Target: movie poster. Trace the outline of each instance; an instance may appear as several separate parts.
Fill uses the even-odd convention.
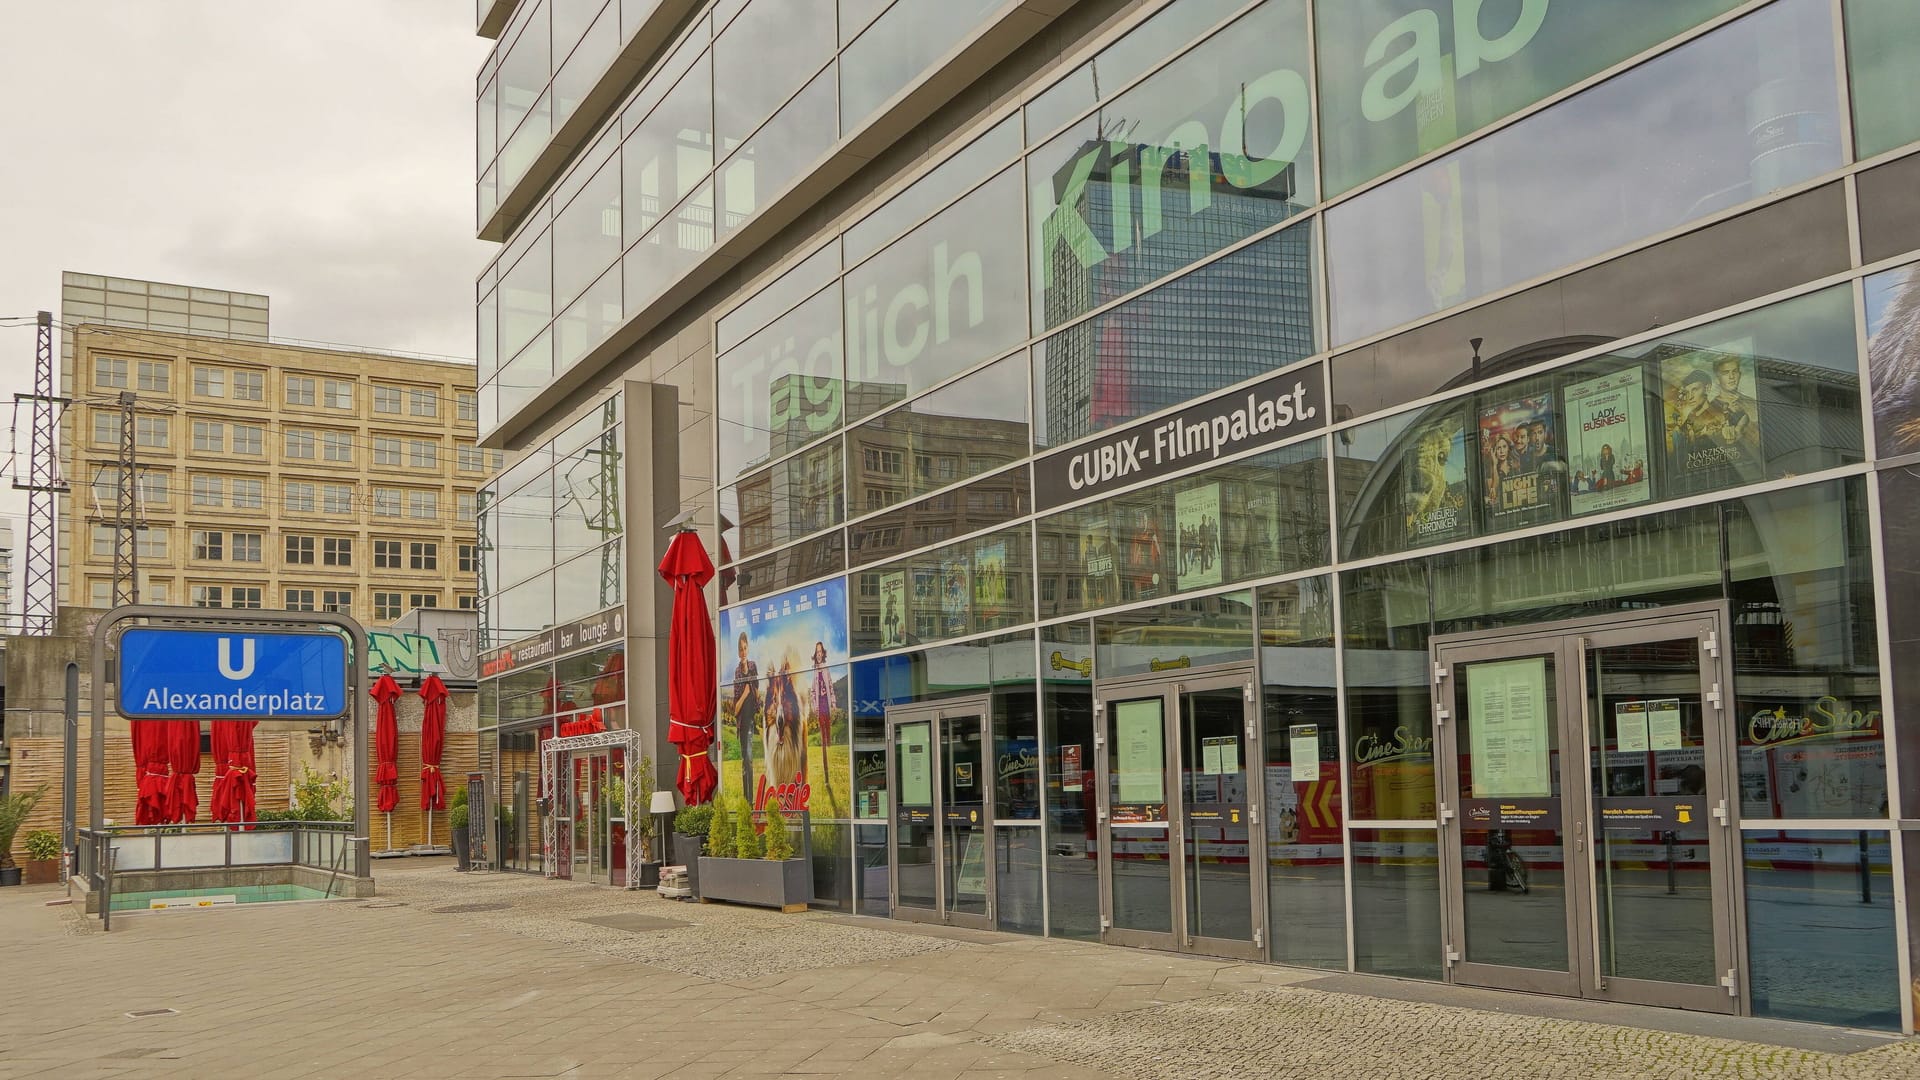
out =
[[[1888,457],[1920,451],[1920,275],[1911,264],[1872,275],[1864,281],[1871,383],[1876,439],[1881,456]]]
[[[911,616],[905,570],[879,573],[880,607],[880,650],[904,647]]]
[[[982,545],[975,550],[972,570],[973,608],[975,617],[984,625],[1001,619],[1008,613],[1010,584],[1006,569],[1007,551],[1005,542],[996,542]]]
[[[1564,462],[1558,444],[1552,394],[1532,396],[1484,408],[1478,418],[1482,489],[1490,528],[1509,529],[1552,519],[1558,515]]]
[[[1569,385],[1565,392],[1571,513],[1578,515],[1641,504],[1652,497],[1645,410],[1645,390],[1642,369],[1635,367]]]
[[[1151,508],[1140,507],[1126,512],[1121,551],[1121,581],[1124,601],[1146,599],[1162,595],[1163,550],[1159,523]]]
[[[1671,495],[1707,491],[1762,479],[1761,426],[1755,390],[1756,380],[1751,347],[1734,343],[1726,350],[1695,350],[1662,360],[1664,424],[1667,455],[1667,484]]]
[[[758,803],[778,796],[790,810],[817,810],[824,816],[844,816],[850,790],[850,766],[846,733],[845,694],[848,658],[846,579],[838,578],[724,610],[720,615],[719,732],[716,761],[722,791]]]
[[[1220,583],[1223,579],[1221,560],[1221,513],[1220,484],[1214,483],[1177,492],[1175,498],[1176,542],[1176,587],[1182,591]]]
[[[1081,529],[1079,540],[1079,556],[1085,581],[1085,607],[1090,609],[1119,603],[1118,557],[1108,519],[1104,516],[1088,519]]]
[[[1472,532],[1468,511],[1467,456],[1464,418],[1457,412],[1448,412],[1414,427],[1410,432],[1409,445],[1403,465],[1406,531],[1405,540],[1408,545],[1426,545],[1469,537]]]
[[[940,562],[939,593],[941,617],[941,637],[961,636],[969,632],[971,603],[970,561],[963,556],[945,558]]]

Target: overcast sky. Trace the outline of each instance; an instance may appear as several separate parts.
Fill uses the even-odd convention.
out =
[[[0,100],[6,101],[0,159],[0,317],[59,310],[60,271],[70,270],[268,294],[272,335],[472,357],[473,279],[495,246],[473,240],[473,78],[491,43],[476,36],[473,0],[0,0]],[[32,389],[33,330],[0,328],[0,401]],[[0,512],[22,515],[26,503],[0,479]],[[6,473],[25,473],[24,457]]]

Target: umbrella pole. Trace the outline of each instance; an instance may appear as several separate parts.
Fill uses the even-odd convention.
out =
[[[427,847],[431,848],[433,845],[432,823],[433,819],[433,812],[430,807],[426,812],[425,841]]]
[[[392,851],[391,811],[384,813],[385,821],[386,835],[385,850]]]

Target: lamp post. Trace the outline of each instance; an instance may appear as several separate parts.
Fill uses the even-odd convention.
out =
[[[676,807],[674,793],[670,790],[657,790],[652,793],[649,809],[656,819],[655,835],[659,848],[657,861],[663,865],[667,862],[667,854],[669,850],[666,839],[666,830],[669,826],[670,816],[676,812]]]

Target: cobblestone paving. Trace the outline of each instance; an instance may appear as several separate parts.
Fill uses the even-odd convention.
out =
[[[932,1080],[1269,1077],[1682,1078],[1920,1078],[1920,1042],[1851,1040],[1861,1051],[1845,1055],[1651,1029],[1679,1026],[1645,1011],[1649,1028],[1564,1019],[1584,1006],[1554,1005],[1560,1019],[1322,989],[1327,973],[1059,941],[868,921],[822,912],[789,915],[505,875],[457,875],[435,860],[378,865],[378,900],[120,916],[109,935],[71,908],[43,907],[58,889],[25,888],[0,891],[0,1077],[119,1077],[717,1077],[838,1076]],[[1774,1040],[1805,1047],[1845,1041],[1801,1036]],[[1747,1021],[1733,1027],[1755,1039],[1777,1030]]]

